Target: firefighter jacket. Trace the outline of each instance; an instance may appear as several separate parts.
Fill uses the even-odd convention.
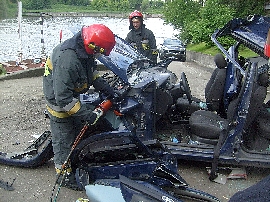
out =
[[[47,104],[47,111],[53,116],[59,118],[66,118],[70,116],[79,116],[82,120],[93,121],[96,116],[89,110],[87,110],[86,106],[81,104],[79,99],[79,95],[88,91],[89,87],[93,85],[97,91],[102,90],[106,90],[110,87],[102,78],[98,77],[95,60],[93,55],[89,55],[85,52],[83,41],[81,37],[81,32],[80,32],[71,38],[65,41],[54,48],[51,55],[47,60],[45,66],[45,72],[43,78],[43,90]],[[94,117],[89,119],[89,117]]]
[[[125,40],[129,43],[134,47],[139,50],[142,54],[155,63],[157,63],[157,57],[158,53],[156,44],[156,40],[154,35],[152,31],[146,28],[144,24],[142,24],[142,26],[138,29],[137,30],[133,28],[131,30],[128,34]]]

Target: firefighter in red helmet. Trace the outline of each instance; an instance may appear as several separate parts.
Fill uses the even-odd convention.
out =
[[[47,60],[45,66],[45,72],[43,78],[43,90],[47,106],[47,111],[50,118],[50,122],[52,137],[52,142],[54,154],[54,162],[57,174],[61,175],[63,170],[61,170],[71,150],[71,147],[76,137],[79,133],[85,122],[92,126],[103,113],[99,110],[90,109],[80,102],[79,95],[88,91],[90,86],[94,87],[96,91],[100,91],[108,95],[114,96],[114,91],[110,85],[97,74],[95,58],[100,54],[109,55],[115,44],[115,37],[112,31],[104,25],[100,24],[94,24],[89,26],[83,26],[81,30],[71,38],[56,46]],[[64,180],[62,186],[74,189],[78,189],[75,178],[75,174],[70,167],[65,170],[68,174]]]
[[[127,36],[125,40],[130,43],[133,47],[137,48],[141,53],[149,59],[153,61],[151,62],[157,63],[157,57],[158,53],[156,44],[156,40],[154,35],[153,32],[145,27],[145,24],[143,24],[143,17],[142,13],[136,10],[130,14],[129,17],[129,21],[130,25],[129,27],[130,31]]]

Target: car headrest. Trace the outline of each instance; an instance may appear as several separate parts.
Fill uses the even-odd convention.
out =
[[[216,65],[219,69],[222,69],[227,67],[227,63],[224,57],[221,53],[219,53],[215,55],[214,60],[214,61]]]
[[[268,72],[264,72],[266,73],[259,74],[258,77],[258,82],[260,86],[268,87],[269,85],[269,77]]]

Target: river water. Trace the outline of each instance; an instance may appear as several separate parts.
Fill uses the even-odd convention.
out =
[[[12,19],[8,19],[0,21],[0,62],[5,62],[17,59],[20,52],[22,52],[22,59],[30,59],[48,55],[51,51],[60,41],[60,30],[62,30],[62,41],[63,41],[73,36],[73,32],[83,25],[89,25],[95,23],[101,23],[107,26],[117,35],[124,39],[129,31],[129,23],[128,19],[119,18],[97,17],[45,17],[43,23],[41,23],[41,17],[28,17],[22,19],[21,29],[22,37],[19,37],[19,27],[17,18]],[[158,45],[163,42],[163,38],[169,38],[175,36],[179,31],[174,30],[172,26],[165,24],[163,19],[157,18],[148,18],[143,21],[146,27],[153,31]],[[43,39],[44,43],[41,42]]]

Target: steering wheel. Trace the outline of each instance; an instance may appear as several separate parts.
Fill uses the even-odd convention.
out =
[[[187,80],[187,79],[186,75],[183,71],[181,75],[181,79],[180,83],[182,87],[183,86],[184,93],[185,93],[189,102],[190,105],[192,103],[191,92],[190,87]]]

